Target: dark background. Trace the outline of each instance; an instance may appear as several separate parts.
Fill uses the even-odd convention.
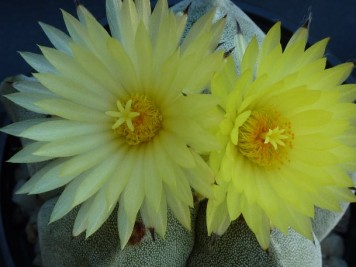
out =
[[[274,21],[281,20],[284,26],[290,30],[294,31],[304,22],[311,10],[313,19],[312,19],[310,39],[311,43],[326,37],[331,37],[328,49],[328,56],[332,63],[356,60],[356,0],[233,0],[243,9],[259,15],[265,16]],[[31,69],[21,58],[16,51],[25,51],[38,52],[37,44],[50,45],[37,22],[40,21],[64,29],[64,25],[59,7],[75,15],[75,6],[73,0],[0,0],[0,80],[8,76],[20,73],[29,73]],[[84,5],[99,19],[105,19],[105,0],[81,0],[80,2]],[[170,0],[169,4],[175,4],[178,0]]]

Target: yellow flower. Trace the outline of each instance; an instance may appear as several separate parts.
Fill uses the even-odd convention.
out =
[[[66,185],[51,215],[51,222],[60,219],[76,206],[82,203],[74,225],[73,234],[78,235],[85,231],[87,237],[93,234],[105,221],[119,202],[118,225],[121,247],[125,246],[131,234],[138,211],[147,227],[153,227],[160,236],[165,237],[167,222],[167,206],[186,228],[190,229],[190,208],[194,206],[191,188],[206,198],[212,194],[213,173],[200,156],[218,148],[219,143],[212,131],[221,117],[217,105],[217,99],[210,95],[199,94],[209,83],[212,75],[223,62],[223,52],[214,52],[224,26],[224,19],[213,24],[214,12],[209,12],[195,23],[183,41],[182,37],[187,19],[187,14],[175,14],[168,10],[167,0],[159,1],[152,13],[149,0],[107,0],[107,14],[112,37],[105,30],[83,6],[78,6],[78,20],[63,11],[64,20],[70,36],[48,25],[41,25],[55,48],[40,47],[43,54],[21,53],[25,60],[38,72],[33,75],[37,81],[23,81],[14,85],[20,92],[6,96],[11,100],[34,112],[53,115],[49,118],[33,119],[13,124],[1,130],[21,137],[35,140],[13,157],[9,161],[28,163],[53,160],[40,170],[20,189],[19,193],[37,194]]]
[[[269,31],[260,48],[255,38],[250,42],[244,54],[239,75],[237,75],[233,61],[229,58],[223,70],[216,75],[212,82],[212,94],[220,98],[220,104],[225,114],[218,131],[218,137],[224,144],[225,149],[211,154],[210,163],[216,174],[217,185],[214,190],[214,197],[208,200],[207,215],[208,233],[223,234],[231,222],[242,216],[255,235],[262,248],[268,248],[271,227],[276,227],[284,233],[291,227],[306,237],[312,239],[311,219],[314,215],[314,206],[338,212],[340,202],[356,201],[355,197],[348,188],[354,186],[346,171],[355,171],[356,162],[355,143],[355,129],[356,107],[351,103],[356,97],[356,85],[341,85],[351,72],[353,67],[351,63],[342,64],[325,70],[326,60],[323,56],[328,39],[324,39],[305,50],[308,32],[307,28],[300,28],[292,37],[284,50],[280,44],[280,22]]]

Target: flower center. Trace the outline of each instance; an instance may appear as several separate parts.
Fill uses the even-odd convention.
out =
[[[116,118],[114,125],[113,123],[112,128],[119,136],[124,136],[129,145],[137,145],[144,142],[147,142],[154,138],[160,131],[162,124],[162,116],[158,108],[153,101],[144,95],[136,94],[127,100],[124,106],[120,100],[117,100],[117,111],[107,111],[106,115]]]
[[[251,161],[261,166],[270,167],[282,164],[288,159],[288,152],[291,147],[292,149],[292,141],[294,138],[294,134],[292,133],[290,121],[282,117],[279,113],[274,110],[263,110],[259,111],[253,111],[247,120],[242,125],[239,130],[238,143],[237,145],[240,152]]]

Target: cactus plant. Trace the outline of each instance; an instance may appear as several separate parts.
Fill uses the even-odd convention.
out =
[[[347,207],[346,203],[342,206],[342,210],[338,213],[317,209],[313,225],[314,237],[313,241],[307,239],[290,229],[287,236],[274,228],[271,233],[271,242],[268,250],[263,250],[257,241],[254,234],[242,218],[233,222],[223,236],[215,235],[208,237],[206,227],[206,203],[195,203],[195,208],[191,209],[192,231],[187,231],[177,220],[169,208],[167,216],[167,235],[163,238],[156,234],[154,230],[143,223],[142,218],[138,215],[133,228],[133,233],[128,241],[129,245],[122,250],[117,232],[116,212],[112,213],[95,234],[86,239],[83,234],[76,237],[72,237],[72,230],[79,207],[74,209],[61,219],[48,225],[51,213],[57,201],[57,197],[48,201],[42,206],[38,219],[39,235],[44,266],[164,266],[308,266],[321,266],[321,256],[319,243],[334,226]],[[227,51],[236,46],[236,33],[240,34],[247,44],[255,35],[260,44],[264,38],[264,34],[242,11],[228,0],[185,0],[173,7],[174,12],[186,12],[189,5],[189,14],[186,32],[202,15],[216,7],[215,20],[223,17],[227,14],[225,27],[219,48]],[[25,111],[7,100],[2,100],[14,121],[19,121],[44,116]],[[28,78],[17,77],[2,84],[1,89],[1,94],[8,94],[14,91],[11,83]],[[43,166],[29,164],[31,175]],[[237,73],[240,69],[238,53],[232,53],[236,61]]]
[[[208,237],[205,220],[205,212],[206,202],[192,210],[192,232],[185,230],[169,212],[168,219],[168,225],[167,236],[165,240],[156,235],[153,240],[150,230],[142,227],[138,236],[142,237],[130,251],[136,257],[134,261],[130,261],[130,253],[122,254],[116,233],[117,229],[115,218],[115,213],[111,215],[106,223],[100,228],[98,233],[86,240],[83,235],[74,238],[71,231],[78,207],[62,219],[52,224],[48,224],[51,212],[56,202],[57,197],[46,202],[41,208],[38,218],[38,228],[43,262],[44,266],[86,266],[90,265],[97,266],[123,266],[138,266],[142,263],[155,266],[200,266],[212,266],[216,265],[223,266],[294,266],[321,266],[321,257],[319,243],[332,229],[346,210],[348,205],[344,204],[340,212],[333,212],[320,209],[316,209],[315,218],[313,222],[313,228],[316,235],[314,243],[291,231],[287,237],[276,229],[272,233],[270,249],[266,251],[262,250],[253,234],[242,219],[233,222],[224,235]],[[38,114],[28,112],[7,100],[1,99],[8,113],[13,120],[22,120],[26,118],[32,118]],[[11,85],[18,80],[29,79],[22,76],[6,79],[1,85],[0,90],[2,96],[16,91]],[[33,164],[28,164],[31,173]],[[295,255],[304,255],[299,258]]]

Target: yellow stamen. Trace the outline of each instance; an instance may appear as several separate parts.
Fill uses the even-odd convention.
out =
[[[126,122],[126,124],[130,131],[134,131],[134,128],[132,123],[132,119],[140,115],[140,113],[131,111],[132,100],[130,98],[130,100],[126,102],[125,109],[120,101],[121,100],[117,100],[117,107],[119,111],[108,111],[107,110],[106,115],[113,117],[118,118],[114,124],[113,123],[112,129],[115,129],[122,125],[122,124]]]
[[[238,134],[238,142],[237,147],[242,155],[246,157],[251,161],[261,166],[277,166],[284,163],[288,158],[288,151],[292,146],[292,141],[294,137],[291,128],[291,123],[286,119],[280,116],[280,114],[274,110],[268,109],[269,110],[253,111],[250,116],[239,129]]]
[[[119,136],[125,137],[126,141],[129,145],[137,145],[144,142],[148,142],[156,136],[161,128],[162,117],[160,112],[158,108],[153,101],[146,96],[136,94],[138,95],[134,95],[126,101],[125,108],[122,104],[118,99],[117,104],[118,111],[107,111],[106,113],[107,115],[115,118],[116,120],[112,127]]]
[[[288,137],[287,135],[283,135],[283,134],[285,131],[285,129],[281,129],[281,131],[278,126],[274,129],[269,129],[268,132],[263,134],[265,142],[263,143],[266,144],[271,143],[275,150],[277,149],[277,145],[284,146],[285,146],[283,139],[287,139]]]

